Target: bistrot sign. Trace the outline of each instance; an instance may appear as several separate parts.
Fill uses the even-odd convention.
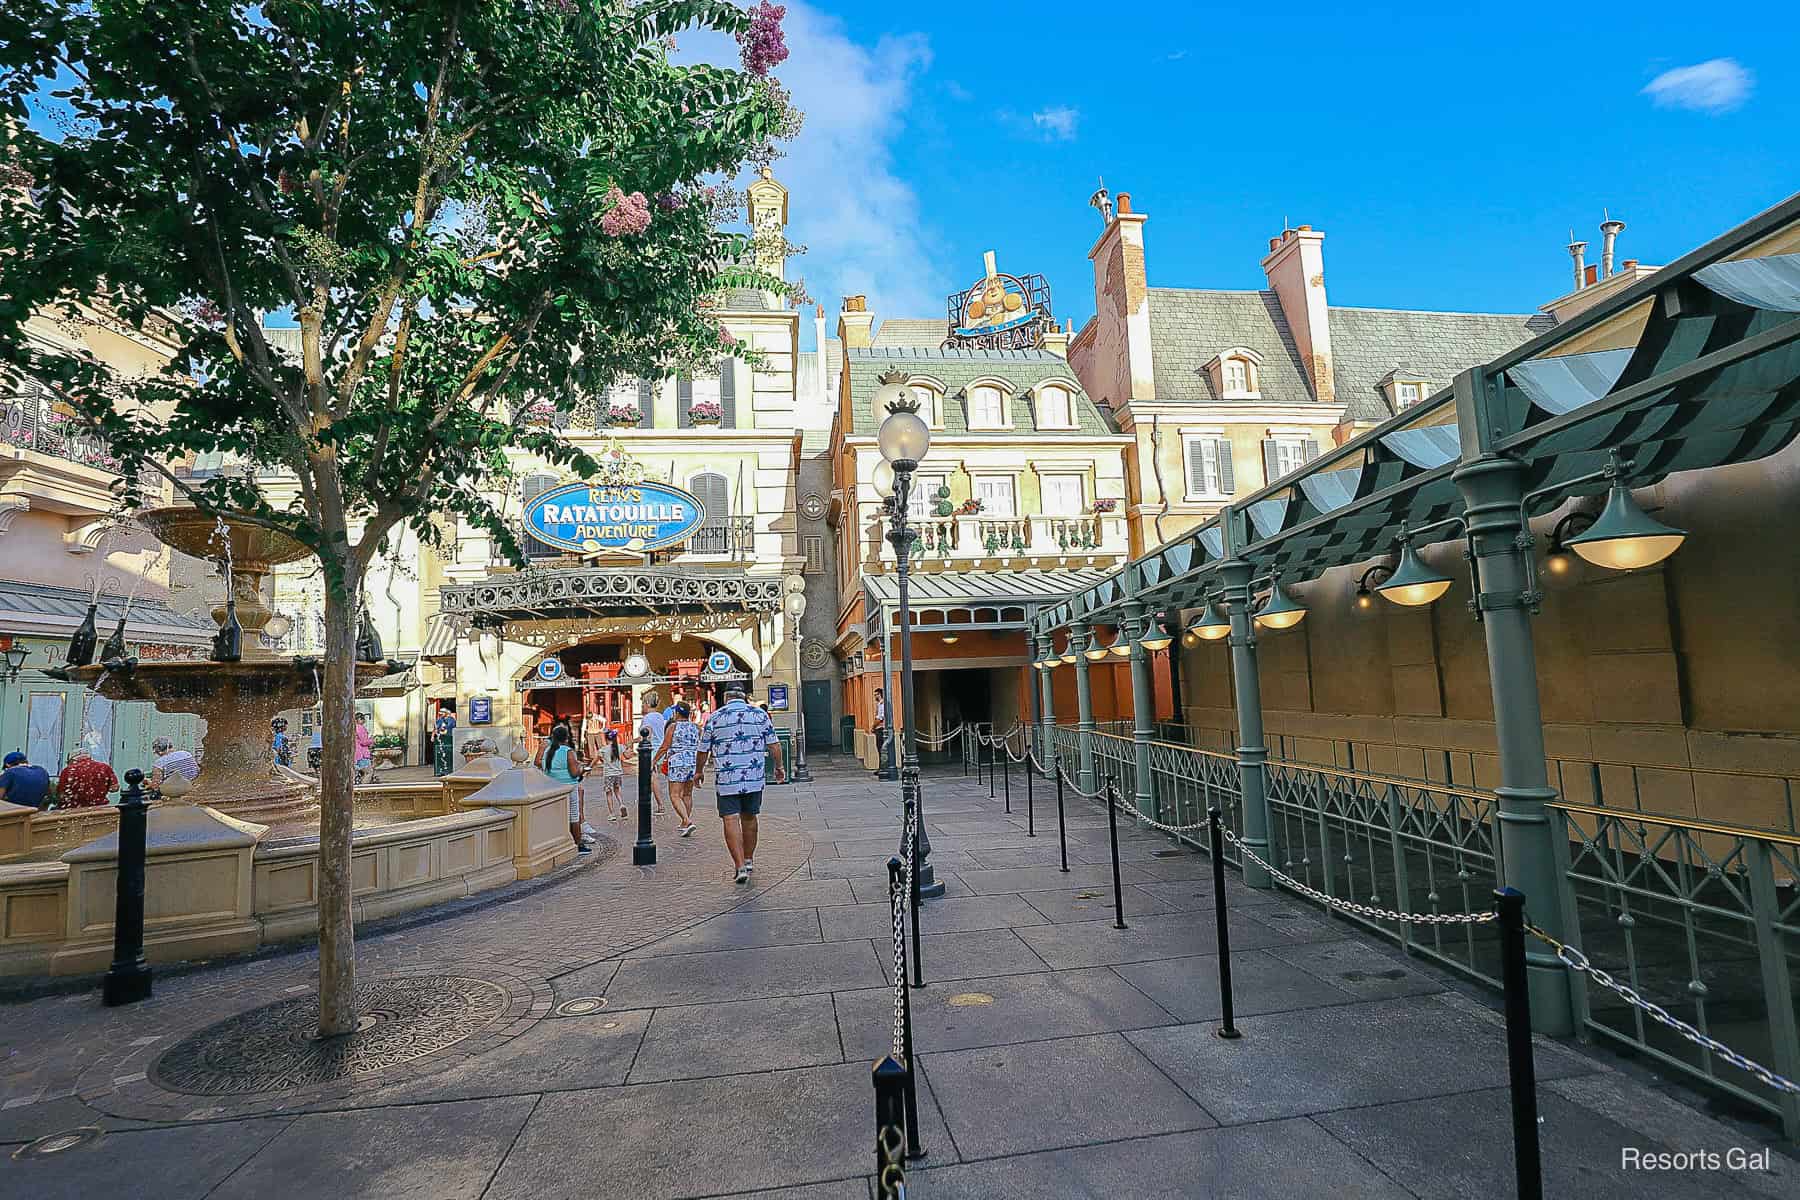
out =
[[[639,482],[565,485],[543,493],[526,506],[525,521],[529,534],[544,543],[577,553],[621,552],[639,553],[671,546],[686,540],[705,520],[704,504],[691,493],[670,485],[646,480]]]

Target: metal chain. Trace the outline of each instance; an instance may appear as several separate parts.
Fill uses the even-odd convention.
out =
[[[1059,762],[1058,767],[1059,772],[1066,786],[1074,793],[1077,798],[1091,800],[1101,800],[1105,798],[1104,785],[1100,791],[1092,792],[1083,791],[1077,782]]]
[[[904,1020],[906,1000],[907,978],[904,920],[913,884],[915,834],[917,827],[917,809],[915,805],[905,825],[903,856],[905,867],[902,889],[891,898],[894,957],[894,1011],[892,1041],[892,1054],[897,1061],[908,1062],[904,1052]]]
[[[1524,929],[1553,948],[1558,959],[1568,968],[1582,974],[1688,1040],[1756,1078],[1771,1089],[1791,1094],[1800,1094],[1800,1086],[1741,1054],[1644,998],[1631,987],[1620,982],[1607,972],[1594,964],[1579,950],[1562,942],[1539,927],[1527,922]]]
[[[1439,925],[1472,924],[1495,921],[1499,915],[1493,910],[1457,913],[1410,913],[1383,909],[1331,896],[1307,885],[1275,868],[1255,853],[1229,828],[1222,828],[1223,836],[1249,860],[1295,891],[1327,907],[1369,918],[1414,924]]]
[[[879,1164],[877,1183],[881,1200],[905,1200],[904,1134],[898,1125],[884,1125],[879,1131],[877,1141],[877,1153]]]
[[[919,744],[932,749],[938,749],[961,736],[966,726],[960,723],[956,728],[947,732],[940,738],[933,738],[923,733],[915,734],[915,739]]]
[[[1122,810],[1134,816],[1144,823],[1160,831],[1172,834],[1191,832],[1206,828],[1210,823],[1210,817],[1185,825],[1172,825],[1163,823],[1145,814],[1123,796],[1122,791],[1118,797],[1117,802]]]

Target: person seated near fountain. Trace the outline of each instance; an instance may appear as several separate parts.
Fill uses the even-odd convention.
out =
[[[356,782],[364,783],[373,772],[372,748],[373,736],[368,728],[366,714],[358,711],[355,718],[354,736],[355,748],[354,761]]]
[[[291,768],[293,764],[293,744],[287,732],[288,722],[286,718],[278,716],[272,720],[272,750],[274,762],[277,766]]]
[[[168,737],[159,737],[153,741],[152,750],[155,756],[149,784],[154,789],[160,789],[165,780],[174,774],[179,774],[190,782],[196,779],[201,769],[197,759],[185,749],[176,749]]]
[[[24,753],[16,750],[6,754],[0,776],[0,801],[16,804],[41,810],[46,809],[50,802],[50,785],[47,770],[30,763]]]
[[[119,787],[118,779],[109,765],[92,757],[90,750],[78,748],[70,754],[68,762],[59,774],[55,807],[59,810],[103,806],[108,803],[108,794]]]

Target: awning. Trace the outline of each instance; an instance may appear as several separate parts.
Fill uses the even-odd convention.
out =
[[[1106,578],[1105,572],[1093,569],[1064,568],[986,571],[909,572],[909,610],[915,614],[932,613],[946,618],[958,610],[968,610],[971,619],[965,622],[944,621],[932,624],[930,628],[1026,629],[1037,607],[1065,598],[1069,592],[1096,585]],[[863,576],[869,618],[865,623],[865,640],[880,639],[887,614],[898,609],[898,574],[891,573]]]
[[[422,682],[417,673],[416,666],[410,666],[406,670],[374,679],[358,688],[358,694],[365,696],[395,696],[404,695],[422,686]]]
[[[425,662],[454,663],[457,652],[457,646],[467,625],[466,619],[441,613],[430,619],[420,657]]]
[[[90,592],[21,581],[0,582],[0,632],[51,637],[67,637],[79,627],[86,615]],[[199,647],[209,647],[217,628],[207,615],[176,612],[165,600],[139,597],[132,603],[126,625],[127,641]],[[96,620],[99,637],[104,641],[125,611],[125,597],[103,594],[98,598]]]

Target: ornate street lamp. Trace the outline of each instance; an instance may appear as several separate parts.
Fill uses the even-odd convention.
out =
[[[1387,599],[1402,606],[1417,607],[1432,603],[1448,591],[1453,582],[1450,577],[1433,569],[1425,562],[1411,543],[1406,527],[1402,524],[1400,557],[1397,566],[1385,580],[1376,586],[1376,590]]]
[[[807,599],[804,591],[805,583],[802,576],[796,575],[788,577],[784,607],[792,622],[796,666],[797,708],[797,735],[793,780],[797,783],[812,782],[806,760],[806,732],[805,728],[803,664],[802,652],[803,640],[800,623],[807,607]]]
[[[1210,597],[1201,615],[1189,628],[1187,632],[1202,640],[1213,641],[1222,639],[1229,635],[1231,628],[1230,619]]]
[[[13,644],[4,650],[4,666],[0,668],[0,681],[10,682],[17,679],[21,673],[29,656],[29,651],[25,646]]]
[[[896,555],[901,665],[902,761],[900,776],[902,798],[914,802],[918,822],[917,859],[914,870],[921,898],[941,896],[945,886],[936,879],[929,858],[931,848],[923,808],[916,735],[909,587],[910,550],[917,533],[908,527],[908,506],[915,471],[930,447],[930,427],[919,415],[920,401],[907,386],[905,374],[890,369],[878,378],[882,385],[875,398],[877,410],[889,413],[878,428],[877,443],[884,462],[876,467],[876,490],[882,489],[882,465],[892,473],[891,516],[889,538]],[[903,858],[908,850],[903,829],[900,851]]]

